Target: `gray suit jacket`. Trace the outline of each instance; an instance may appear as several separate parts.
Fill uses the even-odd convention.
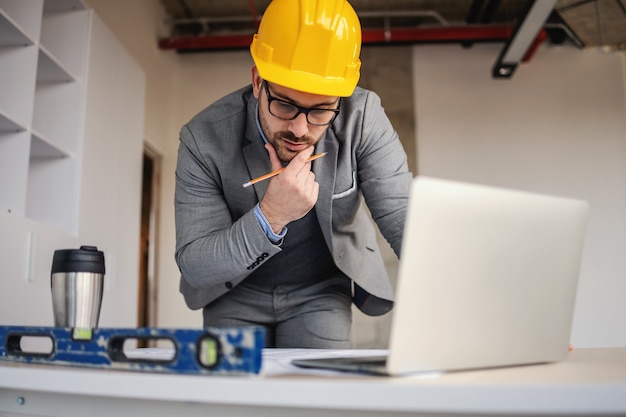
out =
[[[250,85],[225,97],[203,110],[181,129],[176,178],[175,207],[176,229],[176,260],[182,275],[180,289],[188,306],[193,309],[201,308],[230,290],[248,276],[252,271],[281,250],[268,239],[254,216],[253,208],[266,192],[267,180],[245,189],[242,184],[271,170],[270,162],[257,126],[256,117],[256,102]],[[378,95],[358,87],[352,96],[342,99],[340,113],[316,148],[316,152],[329,152],[326,156],[313,162],[312,167],[321,188],[315,209],[326,243],[337,265],[354,283],[354,303],[365,313],[371,315],[385,314],[393,307],[393,292],[377,245],[374,227],[362,203],[363,198],[371,214],[383,235],[399,257],[412,174],[408,170],[405,153],[396,133],[384,112]]]

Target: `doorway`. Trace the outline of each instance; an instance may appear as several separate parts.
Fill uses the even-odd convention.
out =
[[[160,184],[160,165],[161,161],[159,155],[147,145],[144,146],[141,206],[139,272],[138,287],[138,327],[156,327],[157,295],[156,260],[156,250],[158,217],[158,207]]]

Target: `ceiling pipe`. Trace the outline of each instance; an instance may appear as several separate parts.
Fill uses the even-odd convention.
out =
[[[363,45],[372,44],[397,43],[431,43],[446,42],[450,43],[471,41],[476,42],[502,42],[507,40],[512,34],[514,27],[509,25],[464,25],[460,26],[427,27],[409,28],[394,28],[390,29],[380,28],[362,28],[362,41]],[[253,34],[247,33],[246,34],[208,35],[174,37],[160,39],[158,44],[161,49],[168,50],[177,50],[181,52],[204,52],[212,50],[237,49],[249,49]]]
[[[474,24],[478,22],[481,13],[483,8],[484,0],[473,0],[468,10],[465,21],[468,24]]]
[[[384,19],[397,18],[428,18],[443,26],[449,25],[449,22],[441,16],[441,14],[436,11],[426,10],[387,10],[385,11],[363,11],[358,13],[358,16],[361,20],[371,18],[380,18]]]
[[[258,28],[258,27],[260,23],[260,19],[256,9],[255,1],[253,0],[248,0],[248,4],[251,15],[256,28]]]
[[[483,14],[481,18],[480,23],[487,24],[485,23],[490,23],[493,19],[500,5],[500,0],[488,0],[488,1],[484,9]]]
[[[457,26],[435,27],[409,28],[394,28],[390,30],[382,29],[362,29],[362,40],[363,44],[397,43],[432,43],[447,42],[451,43],[468,41],[483,42],[494,41],[492,42],[504,41],[510,36],[513,30],[513,26],[499,26],[495,25],[483,26]]]
[[[158,41],[159,48],[166,50],[177,50],[180,52],[206,52],[212,50],[239,49],[249,48],[253,35],[249,34],[225,35],[212,35],[188,36],[168,38],[163,38]]]
[[[428,10],[390,10],[388,11],[365,11],[357,13],[360,19],[367,19],[378,18],[382,19],[389,18],[404,18],[415,17],[428,18],[432,20],[436,23],[443,26],[450,24],[441,14],[436,11]],[[175,26],[179,24],[183,24],[198,23],[208,25],[215,23],[227,23],[250,22],[250,16],[246,15],[232,15],[228,16],[218,16],[194,17],[167,19],[165,22],[171,26]],[[258,14],[254,5],[254,0],[249,0],[249,8],[251,11],[253,21],[259,23],[262,18],[262,14]]]

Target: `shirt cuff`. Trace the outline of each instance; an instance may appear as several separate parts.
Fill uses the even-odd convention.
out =
[[[274,233],[268,221],[262,212],[260,208],[260,203],[257,203],[254,208],[254,213],[256,218],[269,240],[273,243],[280,246],[287,232],[287,227],[283,227],[283,228],[279,234]]]

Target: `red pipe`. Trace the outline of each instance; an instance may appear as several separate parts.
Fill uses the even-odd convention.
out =
[[[521,62],[527,62],[531,60],[539,46],[542,43],[548,38],[547,32],[543,28],[537,35],[532,44],[528,48]]]
[[[243,35],[223,35],[201,36],[192,36],[168,38],[159,39],[159,47],[162,49],[175,49],[181,51],[187,51],[212,49],[216,50],[225,49],[229,49],[248,48],[252,40],[252,34],[247,34]]]
[[[407,28],[398,28],[387,31],[383,29],[364,29],[362,32],[362,40],[364,44],[371,43],[396,42],[445,42],[478,41],[504,41],[509,38],[513,30],[513,26],[499,26],[449,26],[439,27],[417,28],[413,29]]]
[[[258,14],[256,10],[255,1],[253,0],[248,0],[248,5],[256,28],[258,28],[260,21],[259,15]]]
[[[440,42],[474,42],[488,41],[503,42],[509,39],[513,31],[513,26],[499,25],[471,25],[467,26],[450,26],[419,28],[395,28],[389,31],[382,29],[362,29],[362,44],[375,44],[395,42],[413,42],[417,43]],[[252,41],[252,34],[243,34],[239,35],[226,35],[194,36],[171,38],[166,38],[159,40],[159,48],[164,49],[175,49],[181,51],[239,49],[247,49]],[[543,29],[527,52],[524,61],[528,61],[541,42],[545,40],[547,36]]]

